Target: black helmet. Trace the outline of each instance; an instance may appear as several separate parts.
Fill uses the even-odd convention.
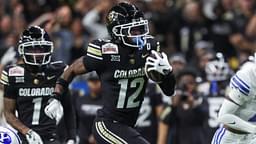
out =
[[[146,35],[149,33],[148,22],[144,17],[143,13],[136,6],[132,4],[122,2],[111,8],[107,15],[106,19],[108,32],[112,38],[113,39],[121,42],[125,45],[132,47],[143,47],[146,43]]]
[[[51,56],[53,51],[53,42],[51,41],[49,36],[46,31],[38,26],[30,26],[28,29],[24,30],[20,38],[18,45],[18,51],[19,53],[22,57],[26,65],[27,64],[35,66],[39,66],[48,64],[51,60]]]

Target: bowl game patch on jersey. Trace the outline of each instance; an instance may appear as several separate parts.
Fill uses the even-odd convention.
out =
[[[15,67],[10,68],[8,73],[10,77],[11,76],[24,76],[24,68],[19,66],[15,66]]]
[[[111,43],[107,43],[103,45],[102,46],[102,54],[118,54],[118,46],[115,44]]]

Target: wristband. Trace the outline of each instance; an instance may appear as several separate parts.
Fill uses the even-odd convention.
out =
[[[62,78],[59,78],[56,83],[57,84],[58,84],[62,85],[65,90],[68,86],[69,84],[70,83]]]

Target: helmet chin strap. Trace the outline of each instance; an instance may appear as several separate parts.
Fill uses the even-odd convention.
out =
[[[133,37],[132,40],[132,42],[139,46],[139,50],[142,50],[144,45],[144,42],[142,37]]]

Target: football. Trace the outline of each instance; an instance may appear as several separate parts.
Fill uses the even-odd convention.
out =
[[[148,71],[148,68],[150,68],[150,66],[145,65],[145,73],[148,78],[153,81],[157,83],[161,83],[164,77],[164,75],[154,70]],[[155,59],[155,55],[152,54],[147,57],[151,57]],[[161,57],[163,57],[162,54],[158,52],[157,54]]]

